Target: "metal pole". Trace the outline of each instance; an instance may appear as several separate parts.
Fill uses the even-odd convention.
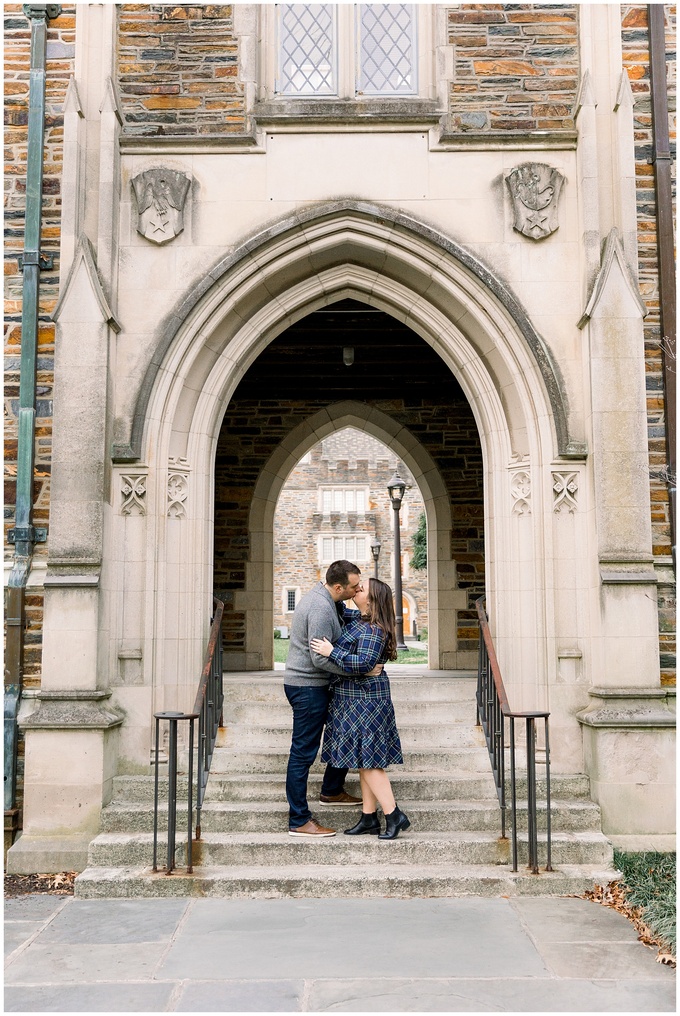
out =
[[[23,11],[31,23],[31,43],[24,240],[24,251],[19,263],[23,274],[19,408],[15,524],[8,534],[8,542],[15,545],[14,561],[8,584],[4,727],[5,771],[5,812],[15,809],[16,789],[17,718],[20,704],[23,673],[25,612],[25,590],[30,572],[35,542],[45,542],[47,530],[33,527],[33,495],[35,428],[35,401],[40,269],[53,267],[52,257],[41,256],[40,245],[42,210],[47,21],[61,15],[61,6],[57,4],[23,4]]]
[[[533,718],[526,717],[527,780],[527,822],[528,844],[528,866],[534,874],[538,874],[537,816],[536,801],[535,737],[535,723]]]
[[[650,72],[650,92],[652,112],[653,146],[652,160],[654,167],[659,283],[660,325],[664,394],[664,407],[669,489],[669,508],[672,552],[675,567],[676,525],[676,400],[677,396],[676,373],[676,299],[674,235],[667,74],[667,64],[665,40],[665,4],[648,4]]]
[[[409,651],[404,641],[403,624],[403,601],[401,567],[400,524],[400,513],[401,502],[397,500],[392,505],[394,512],[394,551],[395,559],[394,563],[395,585],[395,610],[397,650]]]
[[[153,861],[152,868],[153,872],[157,872],[157,851],[158,829],[159,788],[159,729],[160,721],[158,717],[155,717],[155,769],[154,792],[154,816],[153,839]]]
[[[177,791],[177,741],[178,725],[177,718],[169,717],[168,778],[168,831],[166,874],[170,874],[175,866],[176,815]]]
[[[187,873],[193,873],[192,856],[192,821],[193,803],[192,799],[193,787],[193,762],[194,740],[194,724],[196,716],[192,715],[189,719],[190,726],[189,731],[188,781],[188,803],[187,826]]]
[[[547,822],[547,850],[546,871],[550,872],[553,871],[551,860],[551,795],[550,772],[550,756],[549,727],[548,718],[546,715],[545,720],[545,747],[546,769],[546,800]]]
[[[511,769],[511,784],[512,792],[511,796],[512,808],[512,844],[513,872],[517,872],[518,868],[518,850],[517,827],[516,775],[515,748],[515,729],[514,716],[509,718],[510,724],[510,747]]]

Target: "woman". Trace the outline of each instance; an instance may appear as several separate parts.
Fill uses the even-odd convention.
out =
[[[365,676],[376,664],[397,658],[394,608],[390,586],[378,579],[370,578],[368,584],[353,596],[358,609],[334,646],[327,638],[311,640],[312,651],[329,658],[350,676],[335,678],[323,743],[322,760],[336,767],[359,768],[362,794],[362,817],[354,827],[344,831],[349,835],[371,834],[383,839],[396,839],[400,830],[409,829],[410,821],[397,805],[384,767],[390,764],[404,764],[386,672],[370,677]],[[386,818],[386,830],[381,832],[377,812],[378,802]]]

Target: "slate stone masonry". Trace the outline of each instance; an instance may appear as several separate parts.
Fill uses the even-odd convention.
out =
[[[450,129],[455,133],[557,131],[574,131],[573,109],[578,83],[578,4],[545,5],[541,4],[455,4],[448,7],[448,43],[454,47],[454,74],[450,92]]]

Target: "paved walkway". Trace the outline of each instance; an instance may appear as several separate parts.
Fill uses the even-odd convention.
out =
[[[619,913],[576,898],[541,898],[193,900],[86,900],[34,895],[5,902],[5,1011],[146,1012],[367,1012],[666,1012],[675,1010],[675,978],[672,970],[656,962],[655,952],[638,942],[633,927]]]

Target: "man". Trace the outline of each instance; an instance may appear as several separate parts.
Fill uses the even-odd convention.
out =
[[[344,601],[350,600],[361,588],[361,570],[348,560],[332,562],[327,571],[324,582],[320,582],[301,599],[294,612],[284,683],[285,692],[293,711],[293,732],[287,771],[286,794],[289,805],[289,831],[291,835],[313,839],[335,836],[334,830],[321,825],[313,818],[307,802],[307,786],[309,771],[317,756],[328,711],[331,676],[345,673],[327,658],[311,652],[310,642],[312,638],[326,636],[335,642],[343,629],[345,612]],[[349,806],[361,804],[361,798],[351,797],[343,788],[347,770],[328,765],[324,774],[319,802],[326,805]]]

